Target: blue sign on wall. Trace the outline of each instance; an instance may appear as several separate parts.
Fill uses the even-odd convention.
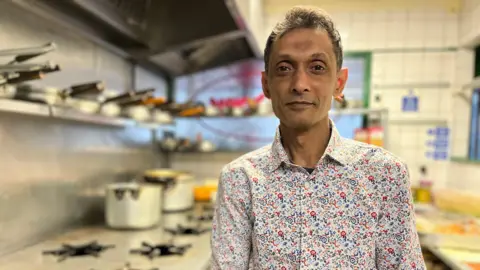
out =
[[[425,144],[431,149],[427,150],[426,157],[436,160],[444,160],[448,159],[449,137],[450,131],[448,127],[437,127],[428,130],[427,133],[431,138]]]
[[[407,112],[418,112],[419,100],[418,96],[415,95],[412,90],[410,90],[408,95],[404,96],[402,99],[402,111]]]

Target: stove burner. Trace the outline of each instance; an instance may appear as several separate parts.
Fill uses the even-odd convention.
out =
[[[198,235],[202,234],[211,230],[212,229],[204,229],[189,227],[184,227],[180,225],[177,225],[177,229],[176,230],[167,228],[164,230],[174,235]]]
[[[87,244],[74,246],[75,245],[62,244],[62,248],[60,249],[47,251],[43,251],[42,255],[51,255],[59,257],[58,262],[62,261],[69,257],[88,256],[99,257],[100,253],[108,249],[114,248],[114,245],[104,245],[106,246],[99,245],[97,241],[93,241]]]
[[[191,245],[188,245],[176,246],[172,244],[155,245],[151,245],[145,242],[142,242],[142,245],[143,249],[134,249],[130,251],[130,253],[135,254],[140,254],[140,255],[148,257],[150,259],[154,259],[152,258],[172,255],[183,255],[186,251],[187,249],[191,247]]]
[[[206,214],[202,215],[198,217],[197,216],[197,220],[202,221],[213,221],[213,216],[215,215],[211,214]]]
[[[210,211],[212,211],[216,208],[212,205],[204,205],[203,207],[203,211],[205,212]]]
[[[127,262],[123,267],[115,269],[118,270],[142,270],[137,268],[132,268],[130,263]],[[150,268],[152,269],[148,269],[149,270],[159,270],[159,268]],[[96,270],[94,269],[89,269],[92,270]],[[144,269],[144,270],[148,270],[146,269]]]

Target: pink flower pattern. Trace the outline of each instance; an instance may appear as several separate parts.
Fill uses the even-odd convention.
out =
[[[319,161],[312,174],[290,162],[281,142],[278,129],[273,144],[247,154],[226,165],[221,174],[212,232],[212,269],[402,269],[426,269],[415,226],[407,165],[385,149],[342,138],[332,123],[332,134],[324,156]]]

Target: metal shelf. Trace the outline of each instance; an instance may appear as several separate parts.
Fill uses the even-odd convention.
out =
[[[378,114],[387,113],[389,110],[381,108],[379,109],[375,109],[355,108],[350,109],[346,109],[334,110],[329,111],[329,115],[335,115],[333,116],[344,115],[359,115],[374,114]],[[276,116],[272,113],[267,114],[257,114],[249,115],[233,116],[227,115],[205,116],[207,115],[199,116],[175,116],[175,118],[184,119],[210,118],[213,119],[225,118],[232,119],[241,119],[257,117],[269,117]]]
[[[411,89],[443,89],[450,88],[451,84],[448,82],[411,82],[413,83],[409,83],[387,84],[376,84],[371,88],[378,89],[402,89],[406,88]]]
[[[50,111],[48,106],[43,104],[39,104],[19,101],[13,100],[4,99],[0,99],[0,111],[14,113],[31,115],[47,117],[50,116]]]
[[[123,118],[109,117],[101,115],[93,114],[88,114],[80,112],[72,108],[65,108],[45,105],[43,105],[50,109],[50,114],[49,116],[54,118],[81,122],[100,125],[112,126],[123,127],[128,126],[132,126],[135,124],[134,120],[130,119]]]
[[[89,114],[78,111],[73,108],[67,107],[52,106],[45,104],[14,100],[6,99],[0,99],[0,111],[4,112],[21,114],[38,116],[86,123],[100,125],[119,127],[136,126],[151,129],[156,129],[161,126],[169,123],[161,124],[163,123],[143,123],[131,119],[119,117],[110,117],[97,114]]]
[[[359,108],[352,108],[352,109],[332,110],[329,113],[329,115],[336,115],[334,116],[343,115],[357,115],[376,114],[384,114],[388,113],[388,110],[384,108],[375,109]]]
[[[389,120],[389,124],[404,125],[430,125],[447,126],[448,124],[448,120],[444,118],[410,118],[412,119],[404,118],[392,118]]]

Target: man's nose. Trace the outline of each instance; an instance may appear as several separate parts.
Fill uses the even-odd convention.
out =
[[[307,92],[310,91],[309,83],[308,80],[309,80],[308,75],[306,71],[302,69],[297,69],[294,74],[293,78],[292,79],[292,92],[299,93]]]

